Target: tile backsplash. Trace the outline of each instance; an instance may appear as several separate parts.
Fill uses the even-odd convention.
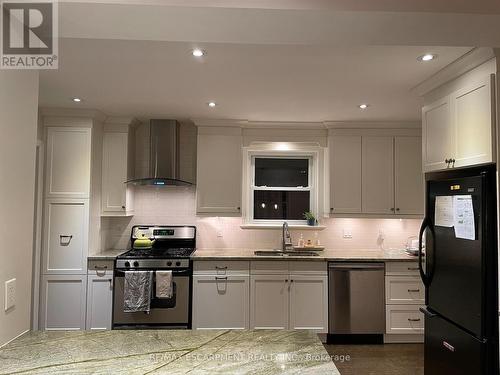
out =
[[[281,229],[241,229],[242,219],[238,217],[202,217],[196,216],[195,200],[195,187],[137,187],[135,194],[135,215],[131,217],[103,217],[101,225],[101,242],[103,249],[119,249],[127,247],[132,226],[141,224],[196,225],[198,230],[197,245],[198,249],[229,248],[275,248],[281,246]],[[335,218],[331,219],[322,219],[319,223],[328,227],[317,234],[322,244],[327,248],[352,250],[359,249],[401,248],[405,245],[408,236],[417,236],[421,220],[415,219],[386,219]],[[314,238],[316,231],[306,230],[292,230],[292,238],[295,244],[302,233],[305,239]],[[344,238],[344,233],[350,233],[353,238]]]

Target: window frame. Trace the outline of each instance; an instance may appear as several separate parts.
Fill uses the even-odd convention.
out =
[[[307,220],[259,219],[254,219],[254,190],[281,191],[310,191],[309,204],[309,209],[317,218],[319,210],[319,195],[318,191],[319,183],[318,177],[319,171],[319,150],[311,148],[292,147],[286,150],[274,149],[270,146],[271,149],[262,148],[254,149],[247,149],[246,155],[243,159],[245,172],[243,182],[243,202],[245,202],[244,209],[244,221],[246,225],[265,226],[282,226],[285,221],[292,226],[302,226],[307,225]],[[308,179],[308,187],[270,187],[264,188],[255,186],[255,158],[307,159],[309,160]]]

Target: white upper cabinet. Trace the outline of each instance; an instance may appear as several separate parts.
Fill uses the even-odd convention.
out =
[[[452,122],[454,123],[455,141],[455,148],[453,156],[455,168],[456,167],[492,162],[493,160],[493,132],[494,120],[492,116],[492,108],[494,108],[491,80],[489,76],[488,78],[454,92],[451,97],[452,107]]]
[[[89,209],[88,200],[84,199],[80,200],[66,199],[46,199],[44,214],[43,272],[45,274],[81,274],[86,272],[87,268],[88,241]]]
[[[394,146],[394,157],[395,195],[394,197],[396,214],[423,214],[424,208],[424,189],[422,167],[421,147],[422,143],[421,137],[395,137]]]
[[[91,128],[63,127],[49,127],[47,130],[47,148],[46,171],[46,198],[89,198],[90,194],[91,152]]]
[[[362,210],[362,193],[361,189],[362,167],[361,153],[362,136],[337,135],[329,137],[330,169],[331,186],[330,189],[330,213],[360,213]]]
[[[422,128],[423,140],[423,162],[425,171],[443,169],[447,167],[447,161],[451,156],[453,152],[453,132],[451,124],[450,107],[450,101],[448,96],[435,102],[423,108],[422,112],[423,130]]]
[[[129,216],[133,214],[133,187],[124,183],[129,179],[130,164],[129,150],[130,140],[129,132],[105,132],[103,136],[103,155],[102,178],[102,215],[107,216]]]
[[[493,89],[494,85],[492,75],[476,81],[427,106],[422,109],[423,143],[423,171],[430,171],[492,162],[494,158],[494,111],[495,107]]]
[[[374,214],[391,214],[395,212],[394,201],[394,166],[393,143],[393,137],[379,136],[368,136],[362,138],[362,162],[363,166],[362,175],[362,207],[363,213]]]
[[[197,213],[224,214],[240,214],[241,208],[242,160],[242,142],[241,129],[223,129],[205,128],[201,127],[198,131],[197,174]]]

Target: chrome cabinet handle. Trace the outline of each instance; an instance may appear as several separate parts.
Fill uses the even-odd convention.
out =
[[[410,271],[417,271],[420,269],[417,267],[408,267],[407,269]]]
[[[227,270],[228,267],[227,266],[223,267],[215,266],[215,269],[218,270]]]
[[[108,268],[105,264],[104,266],[95,265],[94,268],[97,269],[102,269],[106,270]]]
[[[227,275],[226,277],[217,277],[216,275],[215,280],[219,281],[222,280],[228,280],[228,279]]]
[[[409,294],[410,293],[415,292],[415,293],[420,292],[420,289],[408,289]]]
[[[422,319],[418,318],[416,319],[408,318],[408,321],[411,322],[418,322]]]

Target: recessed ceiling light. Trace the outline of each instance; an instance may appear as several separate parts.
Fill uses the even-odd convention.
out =
[[[82,102],[82,99],[77,97],[73,97],[75,98],[72,98],[72,101],[77,103]]]
[[[196,57],[201,57],[205,55],[205,51],[202,50],[198,48],[192,50],[192,55]]]
[[[437,58],[437,55],[435,54],[425,54],[423,55],[418,57],[417,60],[420,61],[425,62],[433,60]]]
[[[369,104],[368,104],[362,103],[364,104],[360,104],[358,107],[363,110],[368,108],[369,106]]]
[[[217,104],[215,102],[211,101],[212,102],[208,102],[208,106],[212,108],[216,106]]]

